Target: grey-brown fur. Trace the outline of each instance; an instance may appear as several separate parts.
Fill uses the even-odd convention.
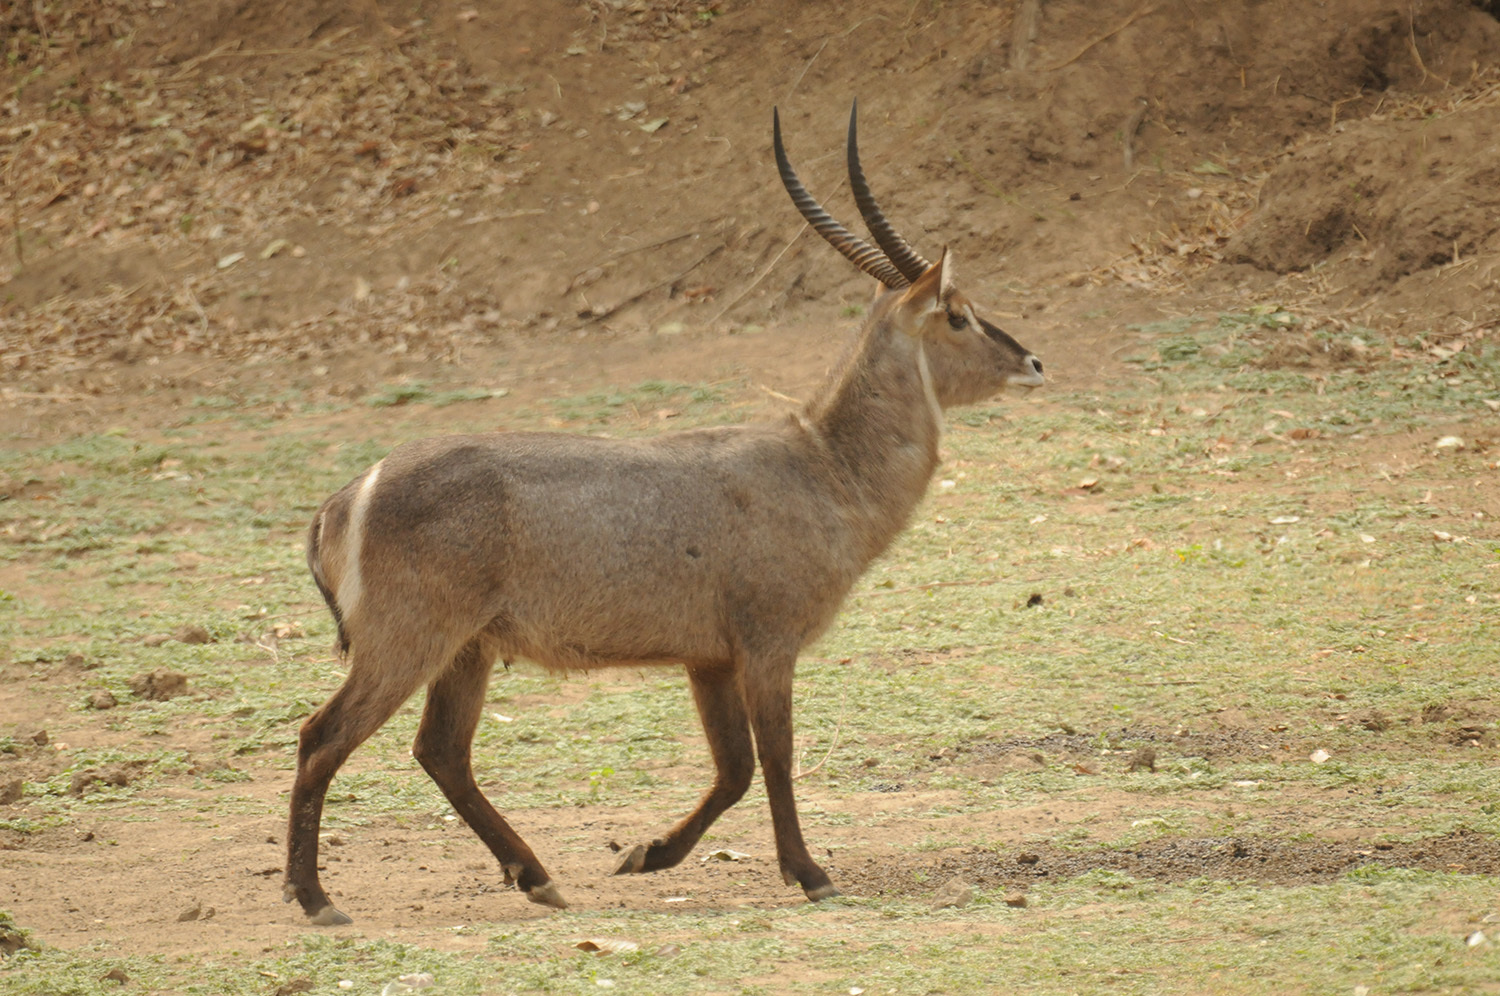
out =
[[[427,705],[413,752],[516,883],[534,902],[567,905],[536,856],[480,794],[470,772],[469,748],[494,660],[525,657],[553,669],[679,664],[688,674],[718,774],[697,808],[658,840],[623,852],[616,873],[652,871],[679,863],[717,816],[747,790],[758,753],[763,768],[783,876],[816,900],[837,893],[802,841],[791,790],[791,679],[798,651],[828,627],[854,581],[904,527],[937,465],[942,406],[980,401],[1008,385],[1039,385],[1041,365],[1011,338],[980,320],[951,283],[948,254],[908,288],[885,291],[875,302],[856,346],[805,411],[768,424],[696,430],[629,442],[539,432],[437,437],[405,444],[323,503],[309,534],[309,564],[335,617],[350,666],[345,684],[302,728],[289,831],[286,891],[317,924],[349,922],[328,900],[316,873],[317,832],[326,785],[344,759],[419,687],[428,686]]]

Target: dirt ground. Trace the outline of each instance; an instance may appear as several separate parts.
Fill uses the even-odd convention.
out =
[[[333,0],[76,0],[0,10],[0,229],[0,422],[9,446],[31,447],[98,424],[159,427],[176,405],[208,393],[242,398],[292,386],[306,398],[353,399],[391,382],[508,389],[508,404],[652,378],[700,382],[731,366],[774,393],[802,397],[827,368],[868,285],[803,228],[776,181],[769,146],[771,107],[779,106],[790,152],[809,188],[847,218],[842,149],[850,98],[858,97],[865,169],[896,226],[930,256],[950,245],[965,286],[1040,356],[1062,390],[1108,382],[1128,324],[1273,300],[1311,319],[1304,331],[1369,325],[1457,350],[1492,335],[1500,319],[1500,25],[1495,4],[1476,0],[1331,0],[1317,5],[1225,4],[1210,0],[808,4],[791,2]],[[61,946],[130,933],[161,952],[272,945],[303,929],[294,917],[268,926],[264,909],[279,896],[284,784],[260,778],[239,786],[267,815],[227,817],[209,842],[198,828],[128,822],[0,838],[8,884],[64,883],[65,913],[29,926]],[[432,881],[384,874],[381,861],[433,836],[379,825],[329,853],[341,891],[365,897],[360,926],[459,947],[466,941],[440,926],[480,917],[501,886],[462,826],[452,826],[422,866]],[[770,859],[754,876],[692,861],[670,880],[616,884],[607,842],[642,840],[661,828],[655,812],[529,812],[527,833],[585,842],[552,858],[553,873],[584,903],[649,904],[690,890],[696,903],[787,901]],[[1493,852],[1463,835],[1378,851],[1358,839],[1292,845],[1210,838],[1116,856],[1133,874],[1177,880],[1205,873],[1305,882],[1366,861],[1497,873]],[[1083,815],[1024,809],[1007,814],[1014,855],[937,855],[929,872],[1014,887],[1098,865],[1095,854],[1019,848],[1028,833]],[[66,666],[27,681],[15,662],[0,685],[0,720],[19,737],[44,728],[55,742],[107,744],[105,724],[34,690],[70,681]],[[932,826],[898,818],[836,879],[854,891],[906,893],[922,888],[881,861]],[[763,814],[741,806],[722,825],[773,853]],[[930,810],[940,792],[893,792],[879,806]],[[214,878],[184,872],[212,849]],[[14,764],[46,765],[41,749]]]

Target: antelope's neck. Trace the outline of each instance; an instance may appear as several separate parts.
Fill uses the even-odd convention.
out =
[[[825,394],[808,407],[807,418],[823,440],[847,503],[847,512],[867,561],[882,552],[902,529],[920,501],[937,466],[942,416],[922,345],[888,329],[872,329],[860,347],[830,383]]]

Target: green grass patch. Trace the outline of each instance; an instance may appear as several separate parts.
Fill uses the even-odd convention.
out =
[[[1142,325],[1130,376],[1104,390],[1001,401],[951,415],[937,481],[906,532],[855,587],[835,627],[802,658],[796,689],[797,750],[806,827],[850,859],[914,824],[896,851],[912,868],[971,847],[1014,847],[1016,820],[1053,804],[1073,815],[1026,831],[1059,849],[1128,848],[1166,836],[1348,833],[1403,841],[1461,830],[1500,835],[1500,678],[1493,657],[1500,609],[1492,577],[1500,546],[1486,529],[1494,472],[1482,447],[1436,449],[1439,432],[1481,439],[1497,388],[1496,355],[1484,349],[1434,363],[1418,342],[1387,342],[1371,331],[1307,332],[1294,314],[1274,307]],[[1167,883],[1102,871],[1034,888],[1023,910],[985,888],[962,910],[929,911],[921,882],[902,895],[768,909],[573,910],[539,920],[506,921],[508,896],[494,899],[494,921],[463,924],[462,945],[311,933],[285,948],[218,951],[208,958],[135,957],[124,943],[20,951],[0,963],[0,989],[20,993],[119,991],[104,973],[117,966],[144,991],[264,993],[301,978],[330,993],[342,978],[371,994],[404,972],[431,971],[443,992],[903,992],[1266,993],[1495,991],[1497,945],[1465,942],[1496,910],[1487,875],[1364,869],[1330,884]],[[302,531],[321,499],[420,429],[389,423],[372,439],[294,409],[270,428],[239,424],[231,441],[217,433],[110,431],[0,453],[0,476],[46,495],[1,502],[0,657],[15,688],[55,700],[70,724],[116,746],[77,742],[48,770],[27,768],[22,806],[0,829],[32,842],[96,819],[248,811],[239,782],[262,776],[290,780],[298,724],[340,684],[344,667],[328,650],[334,629],[302,563]],[[475,772],[501,810],[569,806],[582,814],[646,806],[669,826],[710,778],[685,680],[675,673],[555,676],[523,664],[495,675],[475,743]],[[760,404],[742,385],[651,382],[551,402],[507,417],[507,426],[637,434],[740,420]],[[452,813],[408,753],[422,706],[420,695],[367,743],[332,788],[324,827],[439,822]],[[132,679],[162,667],[186,674],[189,694],[160,703],[135,695]],[[380,391],[370,404],[440,404],[483,396],[397,388]],[[128,784],[72,792],[76,774],[115,765],[139,769]],[[31,730],[0,725],[3,764],[32,764]],[[602,959],[572,946],[594,935],[635,940],[636,951]],[[204,628],[209,644],[154,641],[190,625]],[[1131,752],[1153,745],[1156,771],[1128,770]],[[226,793],[211,804],[171,797],[185,787]],[[195,753],[171,745],[181,730],[201,731]],[[196,412],[223,416],[233,400],[207,398]],[[88,705],[102,691],[120,702],[107,712]],[[758,784],[741,806],[765,807]]]

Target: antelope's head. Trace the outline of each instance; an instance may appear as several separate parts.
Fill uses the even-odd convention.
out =
[[[1001,328],[979,315],[974,303],[953,285],[953,254],[946,249],[936,264],[923,258],[892,227],[879,208],[862,173],[857,148],[857,101],[851,110],[847,147],[849,181],[859,211],[876,245],[870,245],[844,228],[808,193],[791,166],[782,143],[778,112],[773,110],[773,145],[782,182],[802,216],[826,241],[889,292],[891,313],[900,327],[922,343],[930,365],[938,401],[945,407],[981,401],[1008,387],[1035,388],[1044,382],[1041,362]]]

